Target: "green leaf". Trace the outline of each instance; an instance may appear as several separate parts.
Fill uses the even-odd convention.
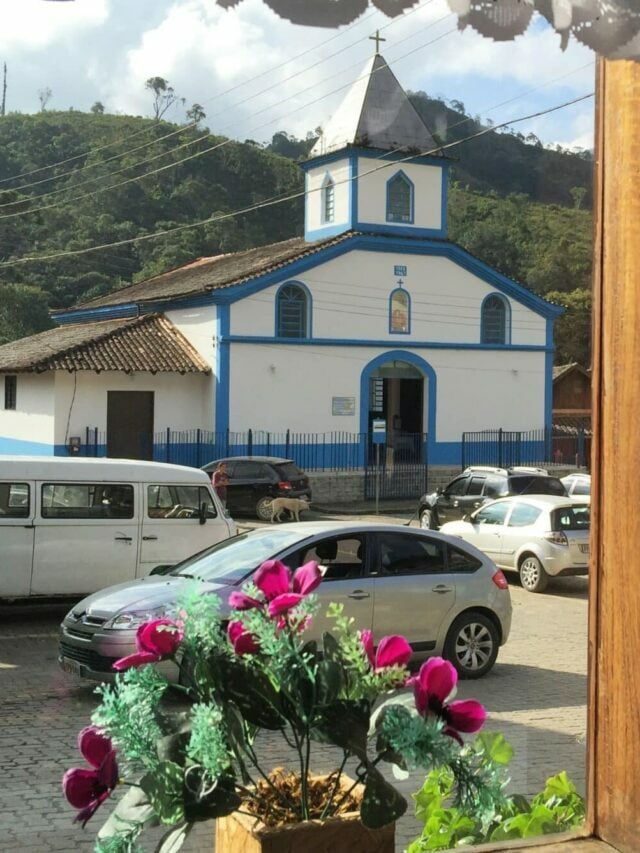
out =
[[[140,782],[140,786],[147,796],[153,807],[154,812],[162,823],[173,824],[183,821],[185,817],[183,803],[183,769],[172,761],[165,761],[158,764],[154,771],[144,776]]]
[[[326,706],[331,704],[336,701],[344,684],[344,679],[342,667],[333,660],[325,659],[318,664],[316,676],[316,702],[318,706]]]
[[[279,695],[267,675],[253,667],[248,667],[239,660],[228,659],[218,661],[220,694],[224,702],[233,701],[246,721],[259,727],[272,730],[280,729],[286,721],[282,713],[282,708]]]
[[[153,853],[178,853],[192,828],[192,824],[186,823],[177,827],[171,828],[160,840]]]
[[[369,702],[363,701],[340,700],[325,708],[320,714],[320,718],[316,725],[316,729],[321,733],[322,739],[334,744],[355,755],[363,761],[367,759],[367,737],[369,728],[370,710]]]
[[[185,787],[185,815],[187,820],[192,822],[202,820],[218,818],[229,814],[238,809],[241,803],[241,797],[236,793],[234,782],[230,777],[221,777],[212,786],[211,779],[201,775],[195,769],[190,773],[189,785]]]
[[[125,825],[147,822],[147,827],[154,824],[148,822],[154,812],[152,804],[143,789],[137,786],[131,786],[117,803],[115,808],[102,826],[98,833],[98,839],[104,839],[113,836],[122,830]]]
[[[545,787],[543,795],[546,800],[554,797],[562,800],[569,799],[578,793],[575,786],[568,777],[566,771],[562,772],[551,777],[546,780]]]
[[[507,765],[511,760],[514,753],[514,749],[506,740],[502,734],[498,733],[493,734],[486,732],[479,734],[476,738],[476,743],[481,747],[487,758],[496,763],[503,765]]]
[[[407,808],[407,803],[403,796],[389,783],[373,765],[369,763],[367,770],[367,778],[360,813],[363,824],[370,829],[378,829],[400,818],[405,812]]]

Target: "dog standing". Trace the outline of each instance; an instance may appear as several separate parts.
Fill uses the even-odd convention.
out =
[[[270,504],[271,510],[271,522],[280,521],[284,510],[288,511],[291,518],[300,521],[299,514],[300,512],[308,510],[310,506],[309,502],[304,498],[283,498],[274,498]]]

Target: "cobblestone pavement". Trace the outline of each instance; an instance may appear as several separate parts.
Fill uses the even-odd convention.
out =
[[[87,723],[96,700],[92,687],[59,671],[56,661],[58,624],[67,607],[57,605],[41,607],[0,607],[0,851],[4,853],[70,853],[89,853],[93,848],[93,836],[108,813],[108,803],[84,831],[72,823],[73,813],[61,795],[60,780],[65,769],[80,764],[75,742],[76,732]],[[486,705],[490,714],[486,729],[501,730],[517,749],[512,765],[512,790],[533,795],[552,773],[566,769],[583,792],[585,783],[585,764],[587,621],[587,582],[583,578],[559,580],[542,595],[531,595],[512,585],[513,623],[510,641],[502,648],[495,668],[484,680],[461,682],[458,698],[476,697]],[[210,853],[213,849],[213,824],[199,824],[183,848],[186,853]],[[409,805],[409,814],[398,823],[397,850],[401,851],[419,830]],[[263,745],[266,765],[275,766],[287,759],[274,736],[268,736]],[[314,768],[321,772],[331,770],[331,752],[324,748],[318,749]],[[420,787],[421,779],[416,775],[398,785],[406,796]],[[150,834],[144,849],[154,849]]]

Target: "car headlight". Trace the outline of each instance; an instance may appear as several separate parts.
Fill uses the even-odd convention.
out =
[[[105,624],[104,628],[119,630],[127,630],[136,629],[141,625],[147,622],[166,617],[170,614],[171,607],[167,604],[159,607],[133,611],[125,611],[121,612],[111,620]]]

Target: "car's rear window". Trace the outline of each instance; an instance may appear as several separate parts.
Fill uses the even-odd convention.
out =
[[[562,483],[558,478],[545,476],[512,476],[509,481],[511,494],[545,494],[559,496],[566,496],[566,491]]]
[[[552,530],[556,531],[577,530],[588,530],[590,525],[590,507],[587,505],[574,505],[574,506],[558,508],[551,513],[551,518]]]
[[[275,465],[275,467],[281,479],[288,480],[297,479],[304,476],[304,474],[293,462],[288,462]]]

